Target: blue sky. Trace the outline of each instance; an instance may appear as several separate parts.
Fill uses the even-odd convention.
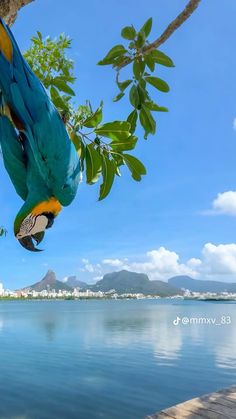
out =
[[[234,42],[236,35],[235,19],[236,5],[233,1],[225,2],[223,9],[221,0],[203,1],[194,15],[160,48],[172,58],[176,65],[174,69],[159,68],[157,73],[169,83],[171,90],[169,94],[153,93],[159,104],[169,107],[170,113],[157,114],[157,134],[143,141],[141,130],[139,144],[135,153],[145,163],[148,173],[141,183],[135,183],[124,169],[122,178],[117,180],[109,197],[101,202],[97,202],[98,186],[80,185],[77,197],[71,206],[62,211],[43,243],[45,251],[39,254],[27,253],[14,239],[12,231],[13,220],[21,204],[1,163],[0,167],[1,189],[0,198],[1,222],[8,230],[7,237],[0,240],[1,258],[0,279],[6,287],[15,288],[40,280],[48,268],[54,269],[60,279],[75,273],[82,280],[94,280],[106,272],[123,267],[149,273],[151,279],[165,279],[176,274],[187,273],[199,278],[221,279],[227,281],[236,280],[236,135],[233,122],[236,115],[235,50]],[[159,0],[148,0],[144,3],[136,0],[121,0],[118,7],[115,0],[80,2],[73,0],[62,1],[44,0],[37,0],[21,10],[12,29],[22,51],[29,47],[31,37],[38,29],[45,35],[55,36],[63,32],[74,38],[70,56],[75,62],[77,102],[82,103],[89,98],[95,107],[103,98],[106,121],[125,118],[130,110],[127,99],[115,104],[111,101],[117,91],[114,81],[114,72],[108,67],[95,66],[112,46],[120,42],[120,31],[123,26],[131,24],[140,27],[151,15],[154,21],[152,38],[156,38],[185,5],[187,1]]]

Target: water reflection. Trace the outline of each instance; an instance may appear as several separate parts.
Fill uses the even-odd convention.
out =
[[[55,339],[57,331],[61,326],[60,317],[56,313],[48,312],[42,314],[42,316],[35,318],[32,319],[33,325],[34,328],[37,325],[42,331],[45,335],[45,336],[48,341],[52,341]]]
[[[236,305],[223,307],[216,305],[191,302],[151,301],[75,301],[53,302],[19,302],[0,304],[0,392],[1,396],[0,419],[73,419],[82,418],[125,419],[142,418],[149,413],[189,398],[233,384],[236,380],[236,331],[234,326],[236,319]],[[231,315],[233,323],[227,327],[217,328],[200,325],[174,326],[172,321],[178,316],[200,316],[205,315],[209,317],[221,316],[225,311]]]
[[[4,322],[3,318],[0,317],[0,333],[1,331],[2,330],[4,326]]]
[[[221,333],[221,337],[219,340],[218,345],[217,344],[215,349],[216,361],[216,366],[221,368],[232,369],[236,370],[236,329],[235,327],[230,330],[225,330],[225,332],[223,336],[222,335],[224,333]]]
[[[105,320],[104,329],[105,343],[113,347],[117,346],[127,347],[131,345],[138,345],[140,349],[150,347],[157,361],[166,360],[170,361],[178,358],[182,347],[182,332],[180,328],[175,328],[173,325],[173,314],[171,309],[170,312],[157,312],[155,310],[150,310],[146,313],[141,315],[145,317],[140,318],[140,313],[136,313],[130,319],[130,313],[117,315],[109,320]]]

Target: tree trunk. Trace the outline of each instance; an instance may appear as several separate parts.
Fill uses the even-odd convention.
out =
[[[34,0],[0,0],[0,16],[4,19],[6,23],[10,26],[13,24],[17,16],[17,12],[24,6],[32,2]]]

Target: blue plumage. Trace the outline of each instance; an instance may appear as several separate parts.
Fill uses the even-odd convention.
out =
[[[2,97],[2,115],[0,119],[0,140],[6,169],[17,192],[25,202],[16,218],[15,225],[15,235],[20,239],[22,244],[30,250],[34,250],[32,246],[32,237],[37,240],[39,232],[43,231],[42,226],[48,228],[51,224],[51,220],[60,212],[60,205],[65,206],[69,205],[75,197],[79,181],[80,169],[79,159],[73,144],[69,138],[63,121],[50,99],[43,85],[35,75],[23,57],[10,30],[0,17],[1,29],[0,33],[9,44],[6,51],[0,49],[0,89]],[[26,220],[30,219],[33,226],[32,230],[29,230]],[[45,216],[50,220],[49,224],[45,226]],[[5,109],[9,110],[8,115],[4,117]]]

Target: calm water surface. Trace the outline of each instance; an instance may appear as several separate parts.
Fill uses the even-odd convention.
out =
[[[146,415],[184,400],[231,385],[236,383],[236,303],[222,303],[161,300],[126,301],[24,301],[0,302],[0,419],[92,419],[96,418],[113,419],[141,419]],[[173,321],[177,316],[182,317],[206,316],[219,319],[223,316],[231,316],[231,324],[219,326],[205,325],[184,325],[174,326]]]

